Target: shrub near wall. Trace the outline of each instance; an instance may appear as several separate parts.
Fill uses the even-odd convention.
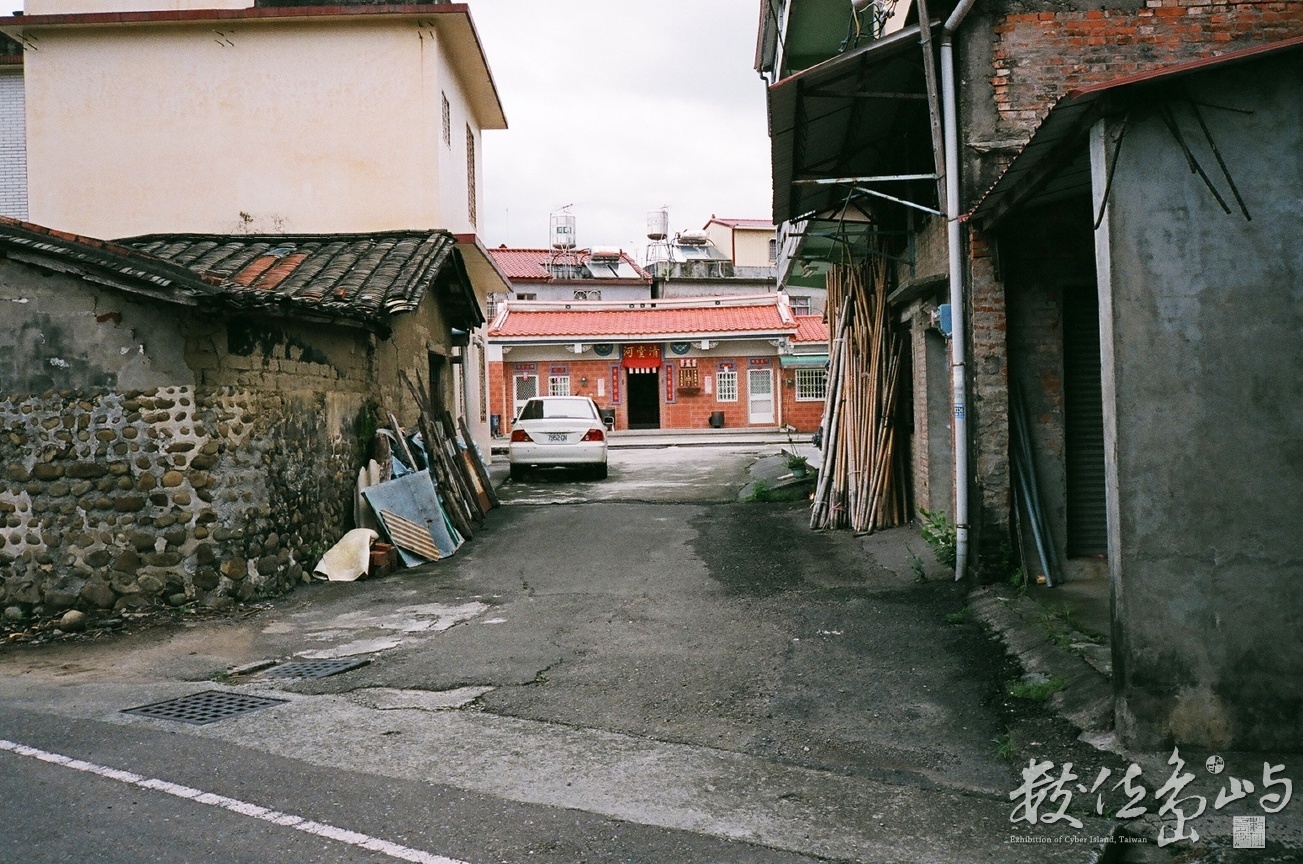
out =
[[[348,528],[360,449],[354,430],[361,398],[309,392],[286,394],[219,388],[168,387],[146,392],[49,393],[0,399],[0,460],[5,474],[0,496],[0,605],[30,614],[50,614],[71,607],[121,610],[160,604],[182,605],[193,601],[217,608],[259,595],[277,594],[306,578],[318,555]]]

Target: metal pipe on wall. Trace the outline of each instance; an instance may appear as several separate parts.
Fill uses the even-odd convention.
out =
[[[949,286],[952,321],[951,356],[953,400],[956,548],[955,581],[961,581],[966,573],[969,541],[968,460],[968,438],[966,408],[966,390],[967,386],[963,264],[960,227],[958,121],[953,46],[953,35],[977,0],[961,0],[943,26],[940,50],[944,130],[946,214],[948,232]]]

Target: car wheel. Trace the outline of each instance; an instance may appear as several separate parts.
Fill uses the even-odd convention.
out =
[[[518,482],[524,480],[526,473],[526,467],[522,465],[513,465],[510,466],[510,479]]]
[[[595,479],[600,480],[608,479],[608,466],[605,462],[592,469],[592,475]]]

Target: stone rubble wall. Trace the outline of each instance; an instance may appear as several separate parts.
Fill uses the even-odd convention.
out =
[[[353,489],[362,454],[356,430],[365,402],[361,395],[314,391],[266,392],[231,387],[199,388],[179,386],[129,392],[62,391],[0,398],[0,607],[38,616],[70,608],[120,610],[163,604],[221,607],[254,597],[278,594],[307,579],[319,555],[351,526]]]

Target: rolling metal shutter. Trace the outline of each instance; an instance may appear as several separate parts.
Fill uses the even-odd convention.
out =
[[[1108,541],[1098,299],[1094,285],[1064,290],[1064,378],[1067,503],[1067,553],[1069,557],[1106,555]]]

